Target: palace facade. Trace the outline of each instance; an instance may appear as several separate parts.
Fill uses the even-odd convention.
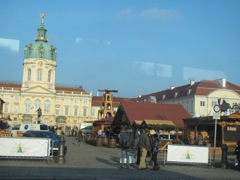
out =
[[[55,84],[57,61],[56,59],[57,55],[57,48],[49,44],[46,35],[47,30],[44,25],[44,15],[41,14],[42,21],[39,28],[37,29],[38,33],[35,42],[25,46],[24,53],[23,71],[22,84],[18,83],[0,82],[0,98],[5,102],[3,106],[3,113],[5,117],[9,116],[12,121],[8,121],[12,126],[16,124],[27,123],[35,123],[40,122],[52,126],[76,126],[78,127],[81,122],[94,120],[97,116],[92,116],[91,106],[92,104],[92,92],[87,92],[81,87],[57,86]],[[38,114],[40,110],[42,114]]]

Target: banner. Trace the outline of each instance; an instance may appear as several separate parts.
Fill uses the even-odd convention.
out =
[[[47,138],[25,138],[19,137],[21,138],[15,138],[1,137],[0,140],[0,156],[7,156],[34,157],[45,157],[50,156],[50,145],[51,139]]]
[[[208,163],[208,147],[200,146],[193,146],[175,145],[168,145],[167,156],[167,161],[171,162],[178,162],[195,163]]]

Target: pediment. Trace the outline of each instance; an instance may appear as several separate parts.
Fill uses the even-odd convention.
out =
[[[44,94],[55,93],[55,90],[51,90],[38,85],[39,86],[34,86],[29,88],[22,91],[22,93],[35,93]]]

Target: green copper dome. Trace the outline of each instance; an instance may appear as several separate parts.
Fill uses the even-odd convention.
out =
[[[24,58],[40,58],[52,60],[56,61],[57,50],[56,48],[51,45],[50,45],[47,43],[48,41],[46,37],[47,28],[46,30],[44,27],[44,14],[41,14],[42,22],[40,26],[37,30],[38,30],[38,35],[36,38],[35,42],[25,46],[24,51]]]

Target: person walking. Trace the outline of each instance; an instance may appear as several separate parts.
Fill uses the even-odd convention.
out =
[[[147,129],[146,128],[145,132],[144,132],[140,135],[139,142],[139,146],[141,154],[140,160],[139,169],[147,169],[146,162],[146,158],[148,150],[149,151],[151,151],[151,147],[148,134],[149,134],[149,130]]]
[[[137,128],[135,136],[135,147],[137,156],[136,165],[139,165],[140,163],[140,159],[141,153],[140,149],[139,144],[140,135],[142,134],[144,130],[143,129],[139,130]]]
[[[126,128],[126,130],[123,128],[120,134],[119,143],[121,147],[121,151],[120,164],[120,168],[123,168],[125,162],[124,161],[126,157],[126,168],[129,169],[129,167],[130,161],[129,163],[130,157],[129,159],[130,153],[130,148],[132,147],[133,139],[133,135],[131,127],[127,127],[129,128]]]
[[[159,141],[158,134],[154,134],[153,137],[154,139],[152,143],[151,150],[152,160],[154,164],[153,166],[153,170],[157,170],[160,169],[157,159],[159,148]]]

